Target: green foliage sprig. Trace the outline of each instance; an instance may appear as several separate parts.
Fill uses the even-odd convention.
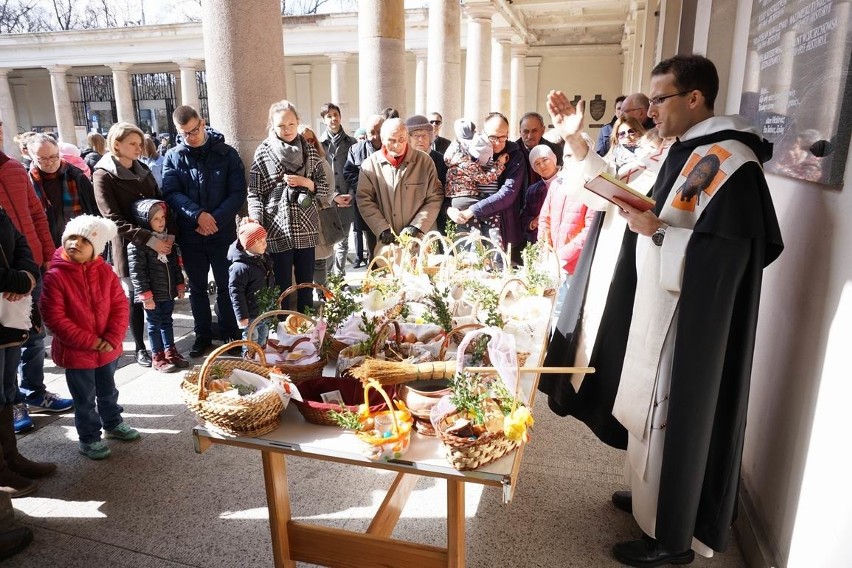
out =
[[[255,297],[258,304],[259,313],[263,313],[274,310],[279,309],[277,302],[282,290],[277,286],[272,287],[264,287],[257,290]]]
[[[328,415],[331,420],[342,429],[349,430],[358,430],[360,426],[359,418],[357,413],[351,411],[344,407],[341,407],[342,411],[330,410],[328,411]]]
[[[486,312],[487,316],[484,324],[502,329],[506,323],[499,311],[499,293],[478,281],[470,279],[464,282],[465,289],[470,292],[472,297],[475,298]]]
[[[482,407],[486,397],[486,392],[481,386],[479,378],[474,374],[464,371],[456,373],[454,377],[449,380],[449,386],[452,392],[451,403],[460,411],[466,412],[473,417],[473,423],[478,424],[482,424],[485,418]]]
[[[449,333],[453,328],[453,321],[448,298],[438,290],[437,286],[433,282],[433,287],[431,292],[422,302],[431,309],[424,313],[423,318],[425,321],[439,325],[445,332]]]
[[[457,226],[455,222],[448,218],[445,225],[445,235],[447,239],[451,242],[455,242],[457,233]],[[449,252],[448,250],[444,252]]]
[[[530,291],[535,294],[541,294],[553,285],[547,273],[541,269],[540,262],[544,251],[542,241],[538,242],[527,246],[521,251],[522,260],[524,265],[524,280]]]

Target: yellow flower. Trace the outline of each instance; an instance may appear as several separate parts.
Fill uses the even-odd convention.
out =
[[[534,420],[528,408],[521,406],[509,415],[504,418],[504,433],[509,440],[516,442],[526,442],[530,439],[526,429],[534,424]]]

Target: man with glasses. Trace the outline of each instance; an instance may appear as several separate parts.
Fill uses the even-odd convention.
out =
[[[489,168],[504,155],[508,156],[505,169],[494,183],[479,185],[480,200],[462,211],[452,207],[448,209],[448,216],[459,225],[469,225],[473,220],[485,237],[496,237],[505,250],[511,244],[512,263],[520,263],[520,251],[525,241],[521,225],[520,216],[521,195],[525,187],[526,162],[523,154],[517,143],[508,140],[509,123],[507,118],[499,112],[492,112],[485,119],[483,130],[491,143],[493,154],[492,160],[486,168]]]
[[[624,95],[619,95],[615,100],[615,114],[609,123],[601,127],[595,148],[595,152],[601,156],[605,156],[609,151],[611,137],[615,123],[621,116],[624,102],[626,98]]]
[[[9,214],[19,231],[26,236],[36,262],[45,271],[48,267],[53,252],[61,243],[61,237],[67,221],[81,214],[100,215],[94,196],[92,184],[82,171],[61,158],[57,141],[47,134],[39,133],[29,138],[26,147],[32,160],[29,172],[32,189],[16,192],[4,182],[7,190],[0,198],[0,204]],[[34,427],[27,408],[37,408],[50,412],[63,412],[72,408],[74,402],[47,391],[44,384],[45,332],[42,326],[40,330],[33,329],[22,347],[20,387],[16,396],[14,411],[15,432],[21,432]],[[39,302],[42,286],[40,278],[33,292],[33,302]]]
[[[434,139],[432,143],[432,148],[443,156],[448,148],[451,142],[452,141],[439,135],[442,127],[443,119],[441,114],[437,112],[432,112],[429,116],[429,123],[432,125],[434,134]]]
[[[195,340],[189,352],[190,357],[201,357],[212,347],[212,317],[208,294],[208,272],[212,270],[217,289],[218,322],[221,339],[227,342],[241,337],[229,297],[228,286],[229,263],[227,253],[230,245],[236,238],[236,217],[246,200],[247,194],[244,166],[236,150],[227,144],[222,134],[207,126],[196,110],[190,106],[184,105],[175,109],[172,119],[178,132],[178,144],[167,152],[163,166],[163,197],[176,213],[179,231],[177,243],[180,247],[189,285],[191,310],[194,321]]]
[[[612,551],[617,560],[632,567],[691,563],[695,552],[707,556],[726,549],[736,508],[762,272],[784,249],[779,227],[761,164],[771,158],[771,145],[739,117],[713,115],[719,80],[714,64],[704,57],[679,55],[659,63],[651,72],[649,112],[662,138],[676,137],[658,173],[652,192],[657,205],[644,213],[623,202],[616,202],[628,225],[597,334],[590,363],[597,370],[564,409],[585,422],[606,443],[627,450],[626,477],[631,490],[613,494],[614,506],[632,513],[643,533],[642,539],[615,544]],[[587,152],[578,140],[583,124],[583,103],[575,110],[563,93],[551,92],[548,103],[555,122],[579,161],[586,161]],[[720,167],[693,199],[683,200],[677,191],[707,155]]]
[[[621,111],[622,115],[627,116],[631,116],[640,122],[647,131],[655,127],[654,120],[648,115],[649,105],[649,100],[647,96],[641,92],[628,95],[625,99]]]

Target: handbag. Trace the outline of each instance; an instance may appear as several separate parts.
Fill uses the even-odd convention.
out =
[[[29,337],[28,331],[32,325],[31,318],[34,303],[31,295],[15,302],[11,302],[0,295],[0,349],[22,345]],[[8,269],[10,267],[4,251],[0,247],[0,253],[4,266]]]
[[[348,236],[338,212],[338,208],[334,205],[324,208],[318,208],[320,241],[323,245],[331,246],[343,241]]]

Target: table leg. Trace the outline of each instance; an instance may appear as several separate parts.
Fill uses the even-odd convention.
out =
[[[447,479],[447,542],[448,568],[465,568],[465,502],[464,481],[452,479]]]
[[[296,568],[296,563],[291,558],[288,531],[288,524],[291,519],[291,511],[286,466],[286,458],[284,454],[262,451],[262,458],[265,484],[266,488],[274,561],[275,568]]]

